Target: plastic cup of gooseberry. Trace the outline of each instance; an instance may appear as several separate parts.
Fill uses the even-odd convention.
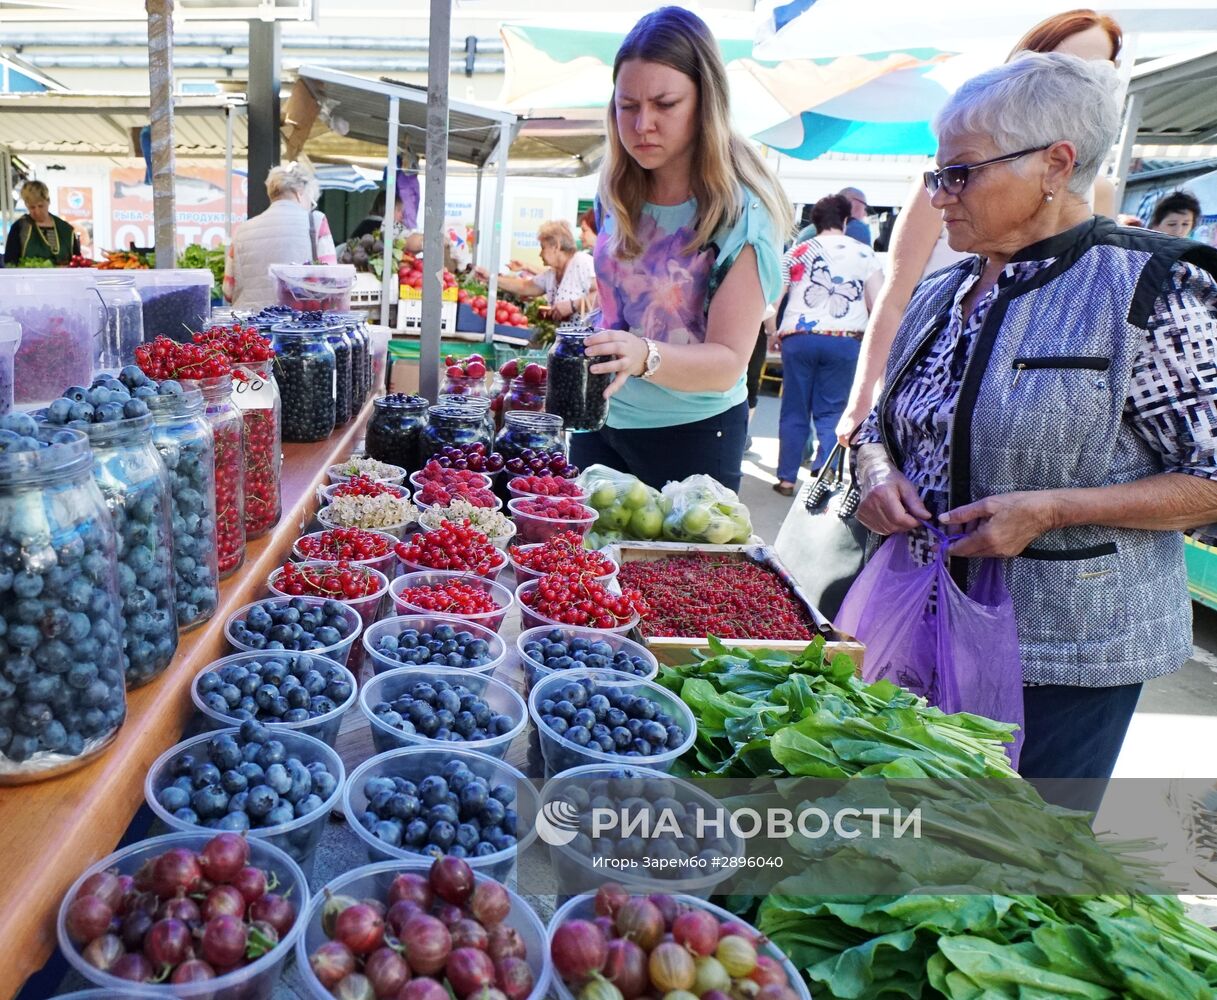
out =
[[[671,769],[676,760],[693,745],[696,735],[696,722],[692,711],[677,695],[656,683],[617,671],[603,670],[572,669],[556,671],[535,683],[529,695],[529,712],[537,731],[547,775],[557,774],[574,767],[595,763],[614,763],[666,772]],[[634,756],[580,745],[568,739],[544,721],[539,706],[548,699],[555,698],[565,685],[591,683],[590,695],[610,687],[622,693],[646,698],[683,730],[685,736],[679,745],[647,756]]]
[[[389,595],[399,615],[439,613],[485,627],[497,633],[501,628],[514,602],[514,594],[507,586],[472,573],[455,571],[427,570],[398,577],[389,586]],[[485,592],[497,607],[491,611],[475,613],[466,613],[457,609],[430,609],[411,603],[402,593],[409,588],[441,586],[454,581],[460,581]]]
[[[537,836],[535,823],[539,804],[539,792],[524,774],[505,762],[474,751],[446,746],[442,748],[411,747],[390,751],[371,758],[350,773],[343,789],[342,807],[349,826],[364,844],[370,861],[424,859],[429,866],[431,860],[405,847],[394,846],[378,838],[363,825],[362,818],[369,805],[363,791],[368,778],[401,776],[416,783],[431,775],[440,775],[445,764],[458,759],[491,785],[503,784],[516,789],[515,806],[518,818],[514,845],[481,857],[471,856],[464,858],[476,872],[505,883],[509,880],[518,854],[524,852]]]
[[[455,515],[450,514],[450,509],[442,508],[433,508],[422,513],[418,523],[421,530],[425,532],[434,531],[446,520],[456,523]],[[500,534],[491,534],[480,528],[486,534],[492,545],[504,551],[517,535],[518,527],[512,522],[508,520],[507,524],[510,530]]]
[[[753,939],[758,954],[766,956],[778,962],[786,975],[788,986],[799,1000],[811,1000],[811,995],[801,975],[785,954],[755,928],[732,913],[695,896],[684,894],[674,894],[674,901],[680,908],[702,910],[714,915],[720,923],[732,922],[744,928]],[[594,907],[595,895],[589,892],[571,898],[556,910],[547,927],[547,935],[551,942],[558,928],[569,921],[577,919],[592,921],[596,915]],[[552,980],[552,994],[559,1000],[574,1000],[578,990],[569,988],[556,973]],[[614,870],[614,879],[619,874]]]
[[[347,560],[354,566],[365,566],[388,575],[392,572],[395,558],[394,547],[400,538],[385,531],[369,529],[357,529],[373,536],[387,546],[384,554],[361,560]],[[313,532],[302,536],[293,544],[292,559],[299,562],[319,560],[319,556],[301,551],[300,544],[306,539],[313,539],[320,541],[325,532],[334,529],[327,529],[323,531]],[[331,561],[326,558],[319,561]]]
[[[225,624],[224,634],[230,646],[239,651],[270,653],[289,651],[281,648],[272,648],[266,645],[260,647],[238,640],[234,627],[238,621],[246,619],[253,608],[262,608],[266,610],[283,608],[293,601],[302,601],[308,607],[321,607],[330,599],[313,597],[279,597],[262,599],[243,606],[229,616]],[[357,610],[342,603],[343,614],[350,629],[349,634],[338,643],[305,650],[297,650],[329,658],[343,666],[347,664],[350,653],[363,628],[363,621]]]
[[[525,680],[525,693],[530,693],[535,684],[554,673],[564,673],[573,669],[606,669],[628,674],[633,672],[618,665],[588,667],[582,661],[576,660],[571,667],[553,668],[545,665],[542,659],[526,650],[526,646],[537,640],[552,639],[555,634],[559,634],[562,642],[569,642],[574,639],[584,639],[594,643],[602,642],[608,645],[614,654],[623,653],[632,658],[637,656],[642,662],[643,672],[631,674],[645,680],[653,680],[658,674],[659,664],[654,654],[643,645],[621,634],[596,629],[567,626],[544,625],[523,630],[516,638],[515,649]]]
[[[535,610],[525,603],[525,595],[535,594],[541,580],[535,579],[520,584],[516,587],[515,596],[520,609],[521,629],[529,629],[545,626],[564,628],[571,627],[571,623],[559,621]],[[638,625],[640,617],[635,610],[629,620],[618,625],[597,630],[609,633],[626,634]]]
[[[545,516],[526,512],[520,509],[522,504],[534,502],[539,498],[517,498],[509,501],[507,506],[511,517],[517,526],[520,542],[526,544],[544,542],[554,535],[566,531],[573,531],[582,537],[586,536],[599,515],[596,510],[579,503],[580,515],[572,518]]]
[[[518,488],[512,484],[515,480],[527,477],[531,474],[512,475],[507,482],[506,490],[509,495],[509,500],[522,498],[531,499],[554,496],[553,494],[543,494],[524,489]],[[581,488],[577,488],[574,493],[566,494],[560,494],[557,498],[573,500],[585,506],[591,494]],[[564,479],[560,477],[542,477],[555,479],[555,481],[569,483],[573,486],[577,486],[576,481]]]
[[[397,557],[398,576],[405,574],[445,570],[445,567],[435,567],[407,560],[398,555]],[[477,575],[489,580],[497,580],[508,564],[508,556],[503,550],[495,547],[495,560],[488,571]],[[464,572],[474,572],[470,570]]]
[[[276,731],[294,731],[313,737],[330,746],[335,744],[343,716],[355,704],[357,697],[357,680],[351,669],[329,658],[309,652],[273,651],[255,651],[230,654],[211,663],[197,674],[191,683],[191,697],[200,716],[211,730],[238,727],[244,719],[229,712],[220,711],[208,705],[199,690],[200,679],[206,674],[218,671],[231,664],[246,664],[271,658],[288,659],[294,664],[297,657],[307,657],[337,670],[352,689],[350,695],[331,711],[299,722],[277,721],[274,716],[258,716],[256,720]]]
[[[509,552],[508,557],[514,573],[517,583],[521,583],[539,579],[545,576],[546,572],[532,569],[524,565],[513,555]],[[618,565],[610,559],[613,567],[611,571],[601,575],[597,575],[593,579],[606,586],[616,578],[619,571]],[[543,547],[545,543],[532,543],[532,544],[517,546],[520,550],[526,553],[535,551]]]
[[[384,901],[395,877],[403,871],[412,871],[424,876],[429,872],[433,860],[412,854],[402,859],[363,866],[340,875],[326,885],[314,898],[304,917],[304,929],[296,943],[296,964],[303,987],[310,1000],[332,1000],[333,994],[321,984],[312,971],[309,958],[322,945],[330,940],[323,930],[322,912],[326,899],[341,896],[356,899],[376,899]],[[526,959],[533,977],[533,988],[522,1000],[543,1000],[551,990],[553,973],[545,927],[530,905],[512,890],[506,889],[512,907],[502,923],[516,931],[526,951]],[[475,884],[491,877],[476,869]]]
[[[451,746],[479,752],[495,758],[502,758],[514,739],[527,728],[528,712],[524,700],[510,686],[485,674],[473,674],[461,668],[428,667],[424,673],[415,667],[403,667],[375,675],[366,682],[359,696],[359,705],[371,728],[373,743],[378,753],[411,746],[421,746],[439,749]],[[460,739],[454,740],[435,739],[416,732],[410,733],[387,722],[373,710],[379,703],[390,703],[408,693],[417,683],[441,680],[453,686],[462,686],[487,703],[493,713],[508,717],[512,727],[505,733],[479,740]]]
[[[400,486],[406,481],[407,469],[389,463],[385,463],[388,469],[394,470],[381,477],[371,477],[376,481]],[[346,463],[341,464],[330,466],[327,470],[327,476],[331,484],[342,483],[354,477],[360,473],[353,474],[340,471],[345,468]]]
[[[331,529],[357,527],[366,530],[372,530],[388,534],[400,540],[416,522],[415,518],[391,524],[381,524],[371,525],[338,523],[333,519],[328,505],[317,510],[316,519],[323,529]]]
[[[410,473],[408,479],[413,494],[417,495],[429,481],[443,485],[444,481],[443,475],[453,470],[444,469],[439,478],[428,478],[425,469]],[[491,488],[493,480],[491,474],[480,472],[472,472],[472,475],[480,477],[483,481],[482,486],[487,489]],[[465,473],[466,477],[470,474],[471,470]]]
[[[330,813],[338,807],[346,772],[341,759],[331,746],[305,733],[275,728],[272,732],[273,738],[283,744],[289,756],[298,758],[306,767],[315,762],[323,763],[336,782],[334,789],[320,807],[287,823],[269,827],[251,828],[242,834],[250,838],[268,842],[288,853],[307,874],[311,876],[316,850]],[[184,756],[191,755],[196,761],[205,760],[207,743],[218,736],[239,736],[239,727],[206,732],[179,743],[163,753],[152,765],[145,779],[144,792],[147,803],[159,820],[172,830],[184,832],[205,832],[209,829],[203,825],[183,821],[162,805],[158,795],[173,782],[172,766]]]
[[[341,595],[308,595],[311,596],[327,596],[356,610],[363,621],[365,629],[379,618],[384,598],[389,589],[389,581],[387,575],[375,569],[365,570],[376,579],[378,585],[375,591],[365,596],[354,598],[347,598]],[[283,570],[280,566],[268,576],[267,585],[271,592],[278,596],[297,596],[288,593],[279,586],[283,576]],[[318,560],[307,560],[298,564],[301,568],[324,567],[334,568],[336,561]]]
[[[508,651],[505,641],[491,629],[450,616],[430,613],[390,616],[375,623],[365,630],[361,641],[376,674],[407,667],[424,673],[436,667],[450,667],[450,663],[432,663],[428,661],[419,663],[402,659],[400,647],[394,642],[386,646],[383,641],[387,637],[395,640],[408,631],[432,633],[438,625],[450,626],[456,634],[468,633],[469,641],[480,640],[487,644],[486,662],[472,666],[462,666],[458,668],[466,675],[492,676],[499,667],[507,659]]]
[[[311,897],[306,875],[287,853],[264,839],[251,837],[249,865],[267,871],[276,883],[275,892],[293,902],[297,912],[296,921],[275,947],[264,955],[239,969],[206,981],[188,984],[137,984],[110,975],[87,962],[67,931],[67,911],[88,878],[105,871],[134,876],[143,866],[171,849],[185,849],[197,854],[219,831],[208,830],[189,833],[177,832],[141,841],[111,854],[88,867],[70,887],[60,906],[57,923],[57,934],[61,951],[75,970],[112,1000],[129,996],[199,1000],[206,998],[247,996],[270,997],[304,927],[304,919]]]

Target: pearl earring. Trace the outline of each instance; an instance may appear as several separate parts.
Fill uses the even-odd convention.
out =
[[[1045,201],[1049,203],[1053,202],[1053,193],[1049,192],[1045,197]]]

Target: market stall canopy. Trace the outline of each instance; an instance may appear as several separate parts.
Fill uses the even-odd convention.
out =
[[[149,123],[149,96],[46,92],[19,94],[0,94],[0,144],[15,154],[96,155],[123,157],[142,156],[138,132]],[[185,158],[224,158],[227,151],[227,114],[233,114],[233,155],[244,158],[248,144],[244,97],[230,96],[183,96],[175,99],[175,146],[177,156]]]
[[[1217,143],[1217,103],[1214,99],[1214,82],[1217,77],[1217,44],[1140,64],[1133,69],[1129,87],[1129,96],[1139,95],[1140,100],[1137,144],[1142,147],[1170,145],[1196,146]],[[1151,155],[1143,149],[1140,155]]]

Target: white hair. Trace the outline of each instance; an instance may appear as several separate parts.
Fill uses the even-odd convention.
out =
[[[292,161],[283,165],[272,167],[268,173],[265,184],[269,198],[273,201],[286,197],[301,194],[307,194],[310,204],[315,205],[319,198],[320,191],[315,175],[310,166],[302,161]]]
[[[1083,60],[1070,54],[1025,52],[1009,62],[972,78],[961,86],[936,116],[932,126],[940,140],[943,134],[984,136],[992,140],[1003,152],[1012,152],[1069,140],[1076,148],[1076,161],[1067,188],[1077,194],[1085,194],[1092,185],[1105,158],[1117,138],[1121,117],[1116,100],[1117,78],[1111,63]]]

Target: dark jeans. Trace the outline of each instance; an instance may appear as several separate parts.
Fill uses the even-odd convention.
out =
[[[746,401],[721,414],[695,422],[657,428],[624,430],[605,427],[598,431],[571,434],[571,460],[582,468],[598,463],[632,474],[655,489],[661,489],[667,482],[681,480],[693,474],[706,474],[737,493],[742,479],[741,466],[747,431],[748,407]]]
[[[776,476],[783,482],[796,482],[811,427],[815,429],[816,449],[810,465],[813,470],[819,469],[827,458],[836,441],[836,425],[846,406],[860,350],[860,341],[852,337],[829,336],[810,332],[784,336],[781,341],[783,383],[779,425],[779,457]]]
[[[746,386],[748,406],[750,410],[756,407],[759,397],[760,380],[766,357],[768,339],[763,327],[759,332],[757,340],[749,360],[746,372]]]
[[[1062,805],[1093,812],[1098,811],[1143,686],[1138,684],[1096,688],[1059,685],[1028,686],[1024,688],[1025,737],[1019,767],[1020,775],[1034,783],[1046,800]]]

